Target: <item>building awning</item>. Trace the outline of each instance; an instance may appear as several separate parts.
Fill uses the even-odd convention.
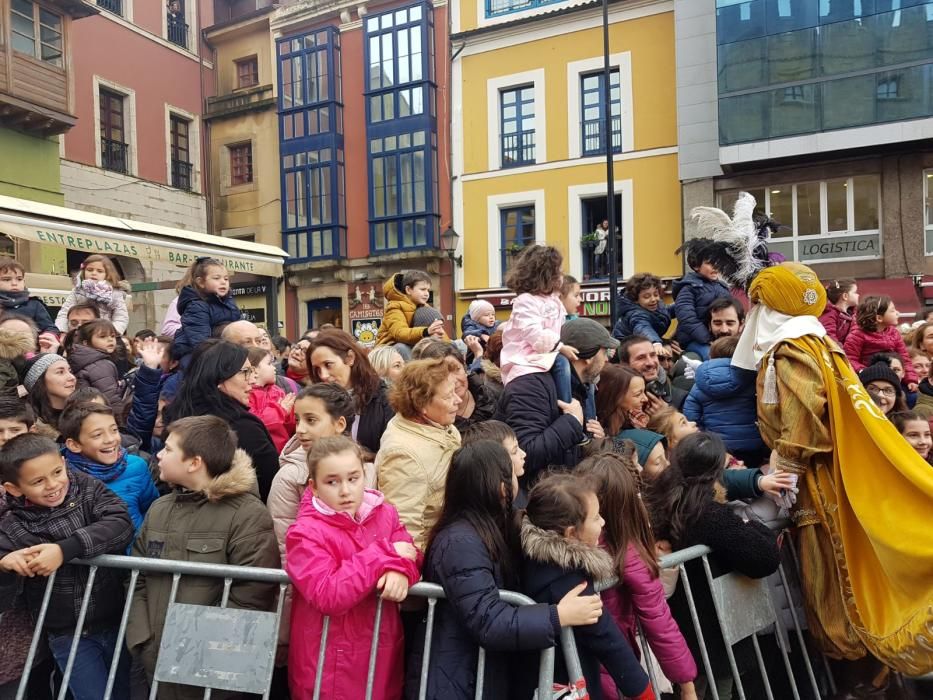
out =
[[[237,272],[276,277],[283,275],[283,263],[288,255],[286,251],[274,246],[151,224],[0,195],[0,233],[37,244],[108,255],[120,255],[144,261],[164,262],[182,267],[189,266],[197,257],[208,256],[220,259],[232,274]]]

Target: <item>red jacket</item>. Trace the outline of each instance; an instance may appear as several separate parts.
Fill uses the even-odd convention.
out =
[[[293,411],[286,411],[279,403],[287,395],[284,390],[273,383],[262,387],[253,387],[250,392],[250,412],[258,418],[266,427],[273,441],[277,452],[281,453],[285,445],[296,430]]]
[[[841,310],[837,307],[831,304],[827,304],[823,313],[819,318],[819,320],[826,330],[828,335],[838,342],[840,346],[844,345],[845,341],[853,326],[854,319],[851,315]]]
[[[857,373],[867,366],[872,355],[879,353],[892,353],[900,356],[905,371],[904,384],[917,383],[919,380],[910,358],[906,345],[897,327],[889,326],[878,332],[867,332],[858,326],[854,326],[850,332],[844,344],[844,350],[853,368]]]
[[[367,672],[377,599],[375,589],[379,579],[386,571],[396,571],[406,575],[411,586],[419,580],[422,557],[416,562],[399,556],[393,546],[394,542],[413,542],[395,510],[378,491],[366,490],[357,521],[344,513],[336,513],[314,497],[309,488],[303,497],[296,522],[289,529],[286,536],[286,569],[294,588],[288,666],[291,695],[294,700],[312,700],[324,617],[330,616],[321,697],[333,700],[354,700],[365,696]],[[397,604],[384,602],[382,613],[373,696],[374,700],[398,700],[402,694],[405,667],[403,633]]]
[[[628,640],[637,655],[639,648],[636,642],[636,621],[641,623],[648,644],[658,660],[665,677],[677,684],[693,681],[697,676],[697,667],[685,640],[669,609],[660,580],[654,576],[642,559],[634,544],[630,544],[626,552],[620,585],[605,591],[601,595],[606,609]],[[603,697],[607,700],[614,700],[619,697],[614,681],[604,668],[601,674]]]

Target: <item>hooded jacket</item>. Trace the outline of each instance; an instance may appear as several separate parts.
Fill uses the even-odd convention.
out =
[[[77,381],[77,388],[91,387],[100,391],[103,395],[116,416],[122,415],[123,405],[123,391],[124,387],[115,364],[109,355],[89,345],[75,344],[68,356],[68,362]]]
[[[554,645],[559,638],[561,628],[555,604],[516,606],[500,600],[499,591],[508,588],[499,563],[493,561],[482,539],[468,522],[460,520],[441,530],[433,540],[425,560],[424,581],[442,585],[445,597],[436,604],[426,696],[430,700],[471,700],[475,697],[478,647],[487,649],[483,700],[508,700],[510,667],[520,662],[518,655],[509,652],[544,649]],[[425,625],[421,623],[407,666],[407,697],[411,700],[417,699],[422,662]]]
[[[538,602],[552,604],[557,603],[571,590],[582,581],[588,583],[582,595],[591,595],[595,592],[594,583],[611,579],[615,574],[612,558],[604,549],[536,527],[525,515],[521,525],[521,544],[524,557],[522,565],[522,588],[525,593]],[[640,665],[623,633],[609,616],[604,613],[595,624],[573,627],[580,662],[592,700],[602,700],[600,677],[600,665],[606,669],[624,696],[631,698],[654,698],[647,675]],[[556,683],[568,683],[568,674],[562,655],[558,654],[554,678]]]
[[[412,586],[420,579],[421,554],[416,562],[402,557],[394,550],[393,542],[413,542],[394,509],[378,491],[367,490],[355,519],[346,513],[336,512],[306,492],[295,524],[289,529],[286,539],[287,560],[285,567],[293,584],[292,631],[289,646],[289,685],[293,700],[309,700],[313,697],[324,617],[331,617],[320,694],[327,698],[361,698],[365,695],[368,665],[377,601],[375,590],[380,577],[388,571],[401,572]],[[385,601],[382,606],[373,695],[376,700],[396,700],[401,697],[404,674],[404,641],[398,605]]]
[[[405,294],[403,283],[404,273],[398,273],[385,281],[383,288],[385,303],[384,315],[376,339],[376,345],[382,345],[398,343],[413,346],[427,335],[427,326],[418,326],[412,327],[412,319],[417,308],[416,304]],[[445,334],[444,340],[449,340]]]
[[[873,355],[879,353],[890,353],[898,355],[901,359],[905,374],[904,384],[920,382],[918,376],[914,368],[905,343],[897,327],[889,326],[879,331],[872,332],[866,331],[858,326],[854,326],[849,333],[844,344],[845,353],[853,369],[858,372],[868,366]]]
[[[218,326],[240,320],[241,313],[233,296],[229,294],[222,298],[212,293],[203,298],[192,286],[188,285],[182,289],[179,295],[177,307],[181,318],[181,326],[174,335],[173,354],[174,359],[179,359],[191,353],[198,344],[211,337],[214,329]]]
[[[715,433],[723,439],[729,452],[743,459],[745,455],[759,455],[767,450],[761,437],[757,425],[756,372],[733,367],[730,358],[716,358],[703,363],[696,370],[694,385],[684,404],[683,411],[688,420],[695,421],[700,429]],[[748,462],[752,467],[759,465]]]
[[[446,478],[452,456],[462,443],[456,427],[417,423],[396,414],[390,422],[383,436],[381,446],[376,456],[376,469],[379,489],[396,509],[418,548],[424,550],[429,532],[439,517],[443,503]]]
[[[671,614],[660,579],[654,575],[645,563],[634,544],[629,544],[625,554],[619,585],[601,593],[605,610],[615,621],[625,636],[634,652],[638,655],[637,627],[640,623],[648,644],[656,656],[665,676],[674,683],[680,684],[692,681],[697,677],[697,667],[681,631]],[[603,668],[601,677],[604,698],[615,700],[619,696],[611,676]]]
[[[16,389],[20,383],[20,378],[14,360],[34,350],[33,339],[29,336],[4,328],[0,328],[0,393],[4,393],[19,396]]]
[[[820,322],[826,330],[827,334],[835,340],[842,347],[854,324],[854,318],[834,305],[827,303],[824,311],[819,318]]]
[[[69,470],[68,492],[62,504],[51,509],[27,503],[24,499],[6,495],[8,510],[0,521],[0,558],[13,551],[43,543],[56,543],[62,548],[64,564],[56,573],[44,626],[49,632],[66,633],[75,629],[89,576],[89,567],[69,564],[75,558],[88,558],[106,554],[123,554],[132,539],[134,530],[125,503],[101,482],[85,474]],[[88,632],[115,629],[118,625],[125,598],[122,572],[104,568],[98,571],[94,582],[83,629]],[[37,616],[45,593],[47,578],[39,576],[24,579],[13,573],[0,571],[0,610],[15,599],[15,591],[22,583],[27,607]]]
[[[618,296],[620,317],[612,331],[613,336],[621,341],[632,335],[641,335],[649,339],[653,343],[660,343],[662,336],[666,334],[672,322],[674,311],[673,307],[666,305],[663,301],[659,301],[657,309],[653,311],[646,309],[623,294]]]
[[[706,317],[710,306],[717,298],[731,297],[729,290],[722,281],[711,281],[701,276],[693,270],[672,284],[675,300],[675,314],[678,322],[676,340],[686,351],[688,343],[710,344],[711,338]]]
[[[492,326],[486,326],[473,319],[468,312],[462,318],[460,323],[461,331],[461,337],[474,336],[478,338],[483,335],[492,335],[502,322],[497,320]]]
[[[133,546],[133,555],[159,559],[270,568],[278,568],[280,563],[270,515],[256,494],[256,476],[248,455],[238,448],[229,470],[215,477],[200,492],[178,489],[156,501],[152,506]],[[141,660],[151,682],[159,649],[172,583],[172,575],[139,573],[126,634],[127,648]],[[277,585],[235,580],[230,589],[228,607],[273,612]],[[201,578],[185,576],[180,581],[175,602],[211,606],[220,604],[224,585],[223,578]],[[204,690],[170,684],[160,684],[159,698],[201,698]]]
[[[129,322],[129,315],[127,305],[127,296],[130,289],[130,284],[122,280],[113,287],[109,302],[104,302],[87,295],[82,281],[79,280],[78,284],[68,296],[57,314],[55,325],[62,332],[68,332],[68,313],[73,306],[80,303],[93,303],[98,309],[101,319],[110,320],[120,334],[125,333]]]
[[[146,513],[152,504],[159,496],[154,484],[150,470],[145,460],[135,455],[126,454],[126,469],[108,468],[101,465],[94,465],[100,475],[88,474],[93,478],[98,478],[114,493],[121,498],[126,505],[136,532],[142,524]],[[70,460],[68,455],[78,457],[66,450],[66,462],[73,472],[82,471],[80,462]]]
[[[58,335],[59,329],[52,320],[45,304],[37,297],[29,296],[28,289],[21,292],[0,292],[0,307],[6,311],[30,318],[36,325],[40,332],[52,332]]]

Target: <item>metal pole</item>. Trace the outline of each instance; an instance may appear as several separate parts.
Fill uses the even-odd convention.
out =
[[[606,252],[609,258],[609,286],[610,328],[614,327],[618,318],[618,302],[617,298],[618,278],[615,199],[613,161],[610,61],[608,7],[608,0],[602,0],[604,57],[604,98],[603,137],[605,141],[606,168],[607,174],[607,218],[609,225]]]

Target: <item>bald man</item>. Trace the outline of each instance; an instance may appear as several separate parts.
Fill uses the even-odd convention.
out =
[[[222,332],[221,337],[222,339],[244,347],[260,346],[263,336],[263,331],[251,322],[242,320],[229,323]]]

